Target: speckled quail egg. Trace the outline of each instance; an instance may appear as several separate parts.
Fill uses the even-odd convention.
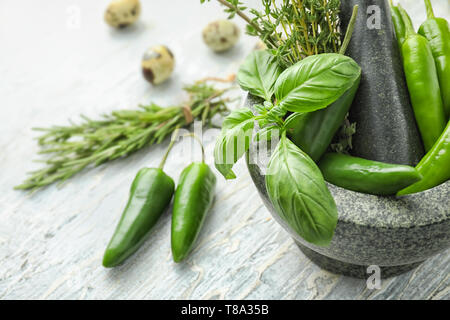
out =
[[[229,49],[235,45],[239,38],[240,32],[238,27],[232,22],[228,20],[218,20],[208,24],[203,30],[202,34],[204,42],[210,47],[213,51],[218,52],[224,51]]]
[[[117,28],[123,28],[132,24],[137,20],[140,14],[141,10],[141,6],[139,0],[114,0],[108,6],[104,17],[106,22],[111,26]]]
[[[156,85],[161,83],[168,79],[173,71],[175,62],[174,57],[171,51],[165,46],[159,45],[148,49],[144,54],[142,61],[142,69],[145,79],[151,83]]]

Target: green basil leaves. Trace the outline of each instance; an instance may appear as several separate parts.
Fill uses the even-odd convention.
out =
[[[339,54],[330,53],[310,56],[302,60],[284,71],[277,80],[275,86],[275,94],[278,104],[289,111],[296,112],[309,112],[324,108],[335,101],[346,91],[351,87],[361,74],[361,70],[357,63],[349,57]]]
[[[286,131],[294,125],[297,119],[313,111],[325,108],[335,101],[358,81],[362,71],[354,60],[341,54],[323,54],[307,57],[282,72],[270,52],[256,51],[246,58],[238,73],[238,81],[241,87],[253,95],[266,99],[263,103],[254,105],[252,110],[244,108],[233,111],[224,121],[221,133],[216,143],[214,153],[216,167],[226,179],[232,179],[236,177],[232,169],[237,160],[247,152],[253,139],[253,132],[256,122],[260,128],[254,140],[265,142],[276,147],[270,159],[266,175],[266,188],[271,201],[280,217],[298,234],[308,242],[324,246],[330,244],[337,222],[337,209],[333,198],[326,185],[320,170],[311,158],[286,137]],[[291,114],[287,116],[289,110]]]
[[[259,50],[253,52],[247,57],[237,73],[237,80],[241,88],[256,96],[263,98],[268,101],[272,98],[274,91],[274,86],[276,81],[282,70],[277,63],[275,57],[266,51]]]
[[[281,138],[270,160],[266,175],[266,188],[270,199],[280,217],[297,233],[307,241],[317,245],[326,246],[331,242],[337,222],[338,215],[336,206],[333,198],[325,183],[324,179],[319,169],[311,158],[310,158],[293,143],[284,134]]]
[[[250,109],[246,108],[242,108],[233,111],[224,121],[222,125],[222,131],[216,142],[214,151],[215,165],[218,171],[227,179],[232,179],[236,178],[235,173],[231,170],[233,166],[237,161],[249,148],[253,132],[255,117]]]

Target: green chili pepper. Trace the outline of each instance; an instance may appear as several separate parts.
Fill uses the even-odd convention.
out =
[[[434,146],[425,156],[416,167],[417,171],[423,176],[422,180],[398,192],[397,195],[405,195],[423,191],[434,187],[450,179],[450,121],[449,121],[446,128]]]
[[[427,13],[428,19],[420,26],[418,33],[424,36],[429,42],[434,57],[444,106],[447,117],[450,117],[450,27],[448,22],[443,18],[436,18],[434,15],[432,6],[429,0],[425,0],[425,4],[427,9]]]
[[[392,0],[390,0],[391,15],[395,31],[399,48],[400,50],[406,38],[406,29],[404,21],[400,11],[398,7],[393,5],[393,4]],[[406,13],[406,19],[407,17],[409,23],[412,23],[410,16]]]
[[[447,121],[443,106],[436,68],[431,48],[426,38],[414,32],[412,24],[407,22],[406,14],[403,8],[399,4],[399,9],[403,17],[406,29],[406,39],[402,46],[403,63],[410,97],[415,116],[424,145],[426,151],[430,150],[445,128]]]
[[[334,136],[343,122],[352,104],[354,97],[359,86],[360,76],[352,87],[348,90],[336,101],[325,109],[303,114],[289,126],[294,130],[289,133],[289,137],[295,144],[312,158],[316,162],[320,159],[331,143]]]
[[[337,186],[359,192],[377,195],[392,195],[404,188],[420,180],[421,176],[414,167],[404,165],[390,164],[374,161],[337,153],[328,153],[324,155],[319,163],[319,167],[324,175],[325,180]]]
[[[103,266],[108,268],[117,266],[123,262],[137,250],[145,240],[147,236],[160,217],[165,211],[170,203],[174,192],[174,181],[167,175],[162,170],[168,154],[173,146],[175,139],[172,139],[168,149],[159,167],[160,168],[142,168],[137,174],[131,186],[129,198],[120,220],[104,254],[103,261]],[[176,135],[177,130],[173,133]]]
[[[142,168],[137,174],[131,186],[130,195],[128,202],[113,236],[104,254],[103,263],[103,267],[114,267],[120,264],[137,250],[144,241],[145,237],[156,223],[169,204],[174,191],[174,181],[160,169],[156,168]]]
[[[213,172],[203,159],[201,163],[197,162],[189,165],[182,171],[174,197],[172,217],[171,240],[172,255],[175,262],[180,262],[186,257],[191,250],[203,225],[207,213],[212,206],[216,182],[216,178]]]

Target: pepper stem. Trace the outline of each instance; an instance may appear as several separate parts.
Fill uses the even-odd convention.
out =
[[[403,22],[404,22],[406,30],[405,29],[406,33],[407,36],[416,34],[416,33],[412,24],[412,21],[408,18],[408,14],[407,13],[399,3],[398,8],[401,14]]]
[[[351,18],[349,22],[347,30],[341,47],[339,53],[343,55],[344,55],[346,51],[352,36],[354,29],[358,11],[358,5],[353,6],[353,10]]]
[[[425,2],[426,9],[427,13],[427,18],[432,19],[430,18],[435,18],[434,11],[433,13],[433,8],[430,0],[424,0]]]
[[[164,166],[168,156],[174,145],[177,139],[178,131],[179,133],[179,128],[177,127],[174,131],[172,135],[171,140],[165,154],[162,159],[160,163],[158,168],[162,170]]]
[[[193,133],[190,133],[183,136],[188,136],[196,140],[199,144],[201,148],[202,152],[202,161],[204,164],[205,160],[205,152],[204,147],[202,143],[202,142],[198,136]]]

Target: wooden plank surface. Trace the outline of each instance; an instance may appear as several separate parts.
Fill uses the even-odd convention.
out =
[[[225,76],[236,71],[240,62],[255,44],[255,39],[243,35],[238,46],[224,54],[213,54],[201,41],[201,29],[211,20],[225,16],[214,2],[201,6],[198,1],[174,0],[142,0],[143,13],[137,26],[120,31],[112,30],[103,23],[103,13],[108,1],[72,0],[21,1],[3,0],[0,4],[0,95],[2,102],[0,109],[0,252],[0,299],[225,299],[450,299],[450,256],[448,251],[432,258],[415,270],[395,278],[384,280],[380,290],[368,290],[365,281],[327,273],[313,264],[301,253],[287,233],[272,219],[262,203],[242,161],[236,167],[239,179],[228,182],[219,177],[215,203],[195,250],[184,264],[173,264],[170,253],[170,214],[165,214],[146,243],[126,264],[113,270],[106,270],[101,265],[102,254],[125,204],[130,184],[136,172],[143,166],[155,166],[159,161],[167,144],[146,148],[127,159],[118,161],[81,173],[60,188],[52,186],[32,196],[11,189],[25,177],[25,172],[37,167],[31,160],[38,150],[31,127],[68,123],[67,119],[77,120],[80,113],[93,117],[120,108],[132,109],[140,103],[156,102],[165,105],[183,100],[182,85],[206,76]],[[144,81],[140,72],[140,60],[145,48],[160,43],[169,45],[176,57],[176,69],[170,81],[154,89]],[[188,155],[184,151],[187,147],[179,144],[166,164],[167,172],[176,179],[185,165],[200,154],[195,147]],[[411,12],[416,26],[426,17],[421,1],[400,1]],[[448,0],[434,0],[435,12],[450,19]],[[208,164],[212,162],[212,151],[215,131],[205,137]],[[260,1],[244,1],[251,4]]]

